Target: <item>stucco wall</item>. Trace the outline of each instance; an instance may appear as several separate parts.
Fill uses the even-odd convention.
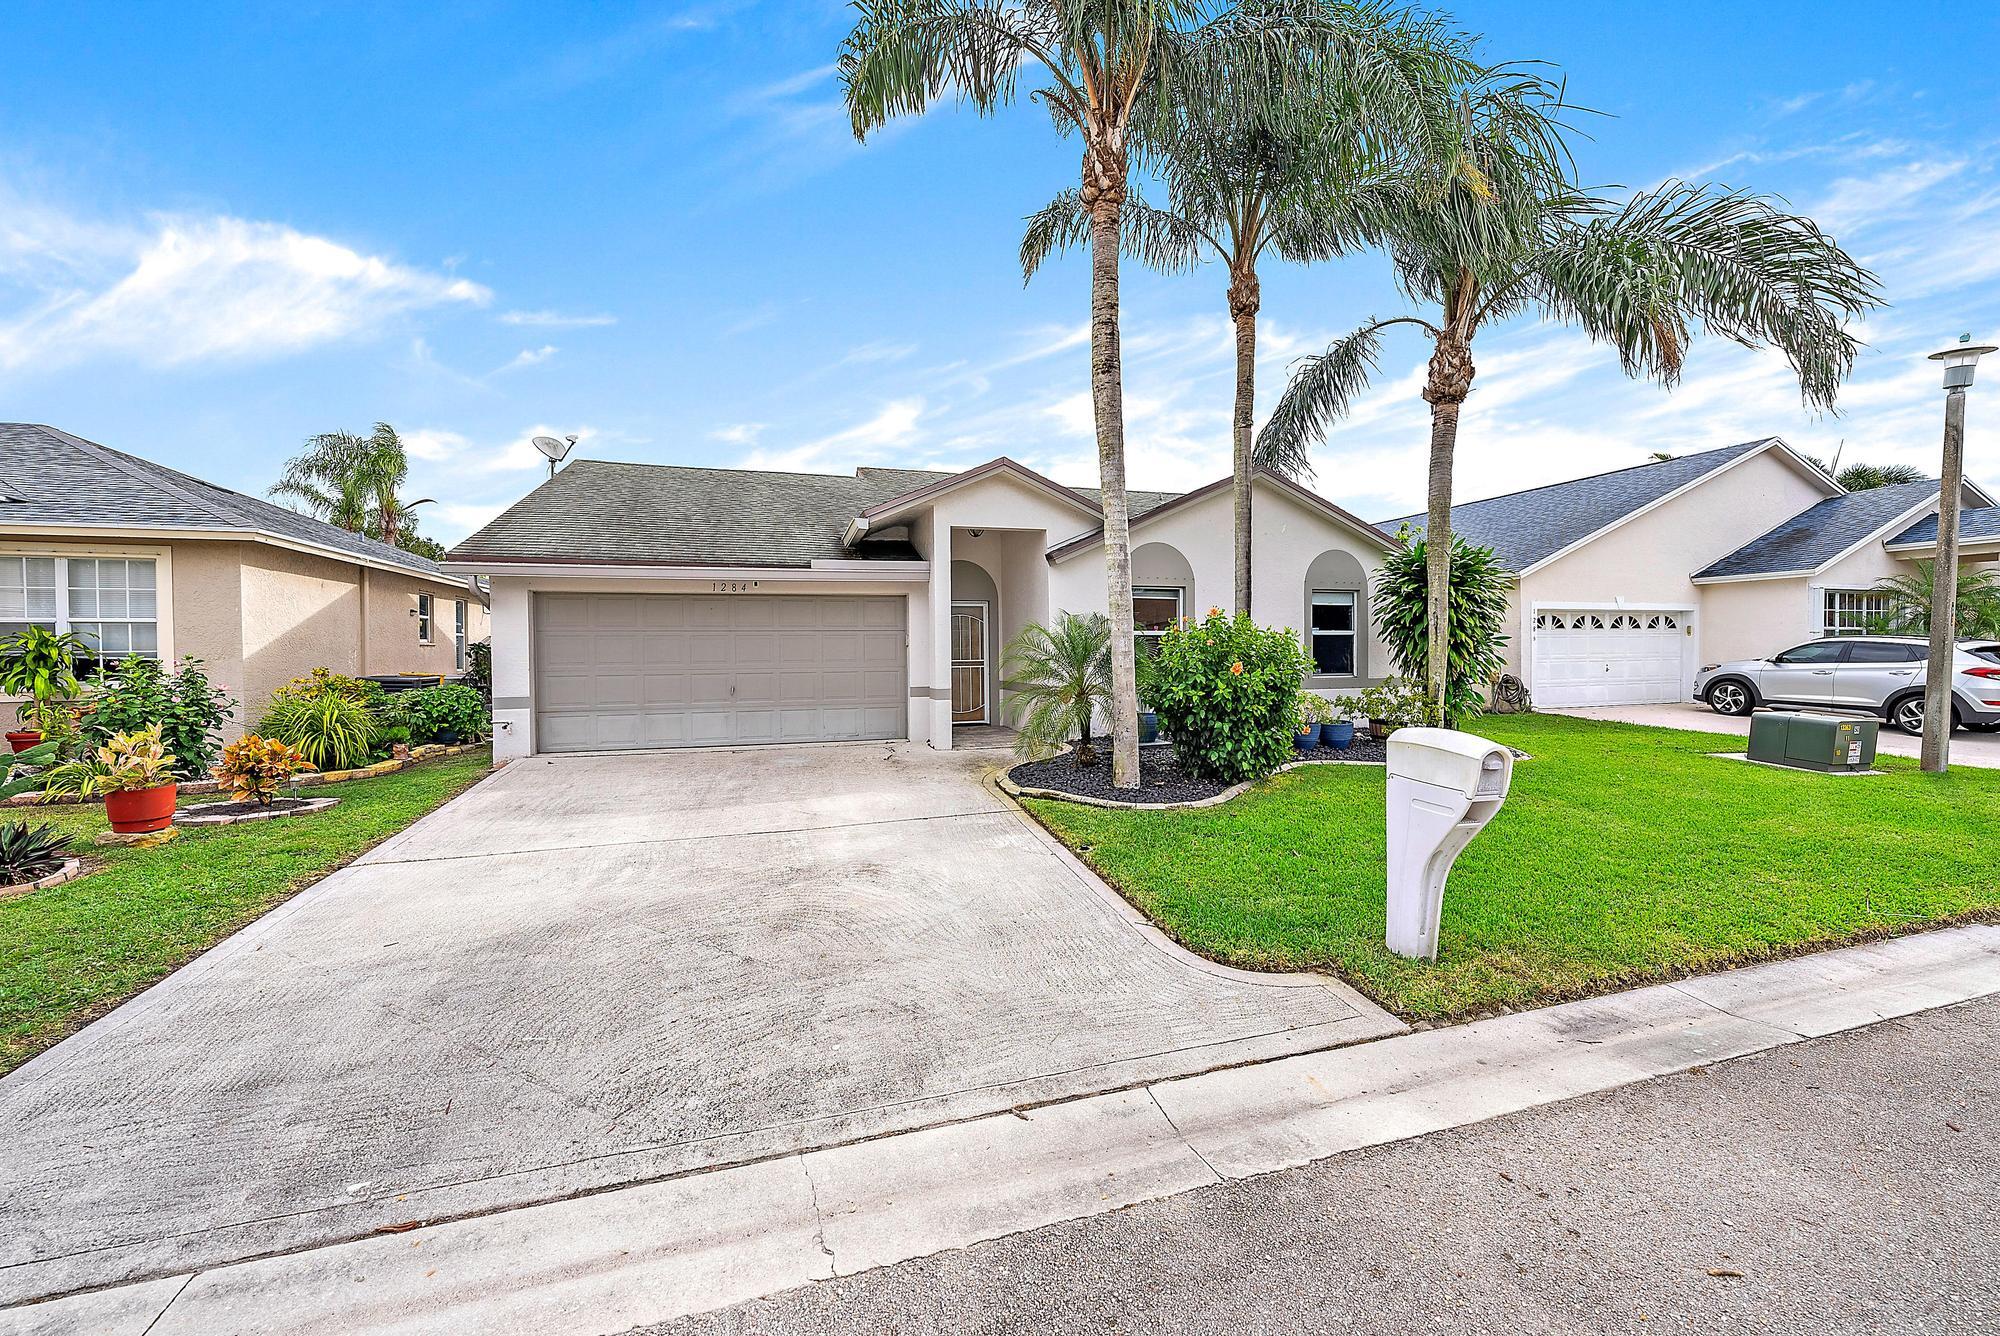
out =
[[[434,581],[372,569],[368,571],[366,655],[369,673],[457,674],[453,638],[453,604],[461,599],[467,603],[468,645],[489,637],[488,613],[475,595],[462,584]],[[433,594],[434,630],[432,644],[420,644],[416,611],[419,593]]]

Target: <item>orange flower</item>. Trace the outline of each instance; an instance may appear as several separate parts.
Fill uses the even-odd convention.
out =
[[[1208,611],[1208,615],[1211,617],[1220,616],[1221,609],[1217,606],[1211,606]]]
[[[1230,671],[1234,676],[1241,676],[1244,671],[1244,667],[1240,660],[1232,663]]]

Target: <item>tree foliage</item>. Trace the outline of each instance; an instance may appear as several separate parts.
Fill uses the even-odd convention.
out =
[[[1877,634],[1929,636],[1936,561],[1922,558],[1914,562],[1912,571],[1879,581],[1874,590],[1888,596],[1889,610],[1886,615],[1872,620],[1870,630]],[[2000,637],[2000,572],[1962,568],[1958,571],[1956,611],[1957,637]]]
[[[319,434],[308,439],[303,450],[289,461],[279,482],[270,489],[271,495],[295,503],[308,513],[340,528],[429,556],[413,542],[434,543],[416,539],[413,511],[433,499],[403,500],[401,493],[409,468],[406,450],[393,426],[379,421],[368,437],[340,431]]]
[[[1857,462],[1843,468],[1835,475],[1836,481],[1850,492],[1868,491],[1885,487],[1926,481],[1929,477],[1922,469],[1902,464],[1875,465],[1864,462]]]
[[[1230,616],[1213,609],[1203,621],[1184,620],[1165,631],[1147,674],[1147,699],[1172,739],[1177,760],[1185,774],[1233,783],[1267,774],[1291,754],[1303,679],[1312,666],[1295,631],[1258,627],[1245,612]]]
[[[1503,670],[1508,636],[1504,633],[1511,579],[1489,547],[1475,547],[1454,536],[1450,569],[1449,660],[1444,718],[1449,727],[1485,708],[1484,686]],[[1373,597],[1373,619],[1400,672],[1411,678],[1421,674],[1427,662],[1429,629],[1427,611],[1427,546],[1420,536],[1386,557],[1380,569]]]

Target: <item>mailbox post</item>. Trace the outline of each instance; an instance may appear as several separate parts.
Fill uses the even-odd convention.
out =
[[[1390,735],[1387,751],[1387,947],[1395,953],[1412,958],[1435,960],[1444,885],[1453,860],[1501,807],[1511,782],[1513,755],[1509,748],[1453,729],[1402,728]]]

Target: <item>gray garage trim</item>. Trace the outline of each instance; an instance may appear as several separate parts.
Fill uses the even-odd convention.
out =
[[[593,594],[543,594],[533,599],[536,750],[558,752],[904,738],[907,732],[906,600],[898,596]]]

